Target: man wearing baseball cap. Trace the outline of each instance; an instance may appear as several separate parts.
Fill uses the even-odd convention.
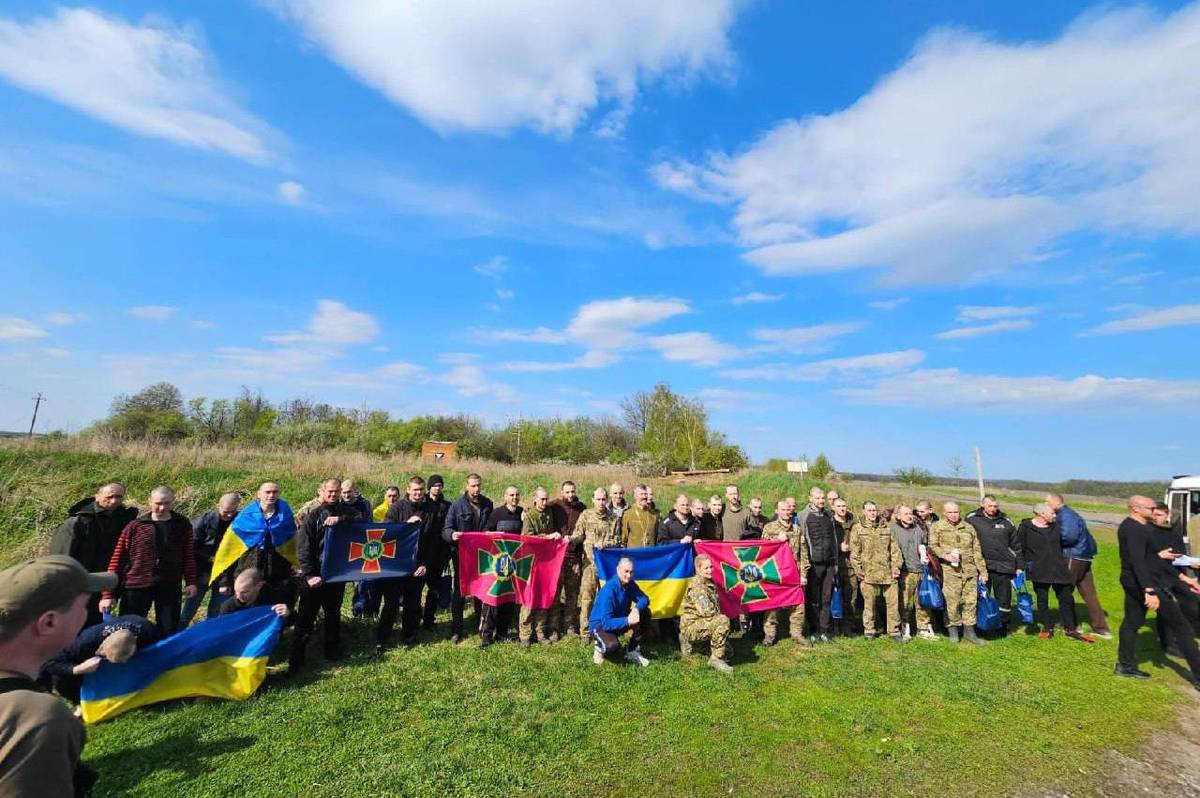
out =
[[[41,665],[73,641],[85,623],[89,598],[93,593],[117,586],[115,573],[88,573],[78,561],[67,555],[50,555],[0,571],[0,795],[34,795],[57,798],[89,793],[96,774],[78,763],[86,736],[82,725],[62,701],[40,691],[34,679]]]

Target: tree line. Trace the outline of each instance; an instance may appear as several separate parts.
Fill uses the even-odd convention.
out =
[[[208,444],[235,443],[309,450],[336,449],[384,454],[419,454],[425,441],[455,441],[460,455],[507,463],[541,462],[630,464],[645,475],[681,469],[742,469],[749,464],[744,451],[711,427],[703,402],[674,393],[664,383],[622,399],[620,419],[591,417],[523,419],[494,427],[469,414],[417,416],[401,420],[382,410],[342,408],[304,398],[273,402],[247,386],[236,397],[193,397],[186,400],[177,385],[159,381],[134,393],[115,396],[108,416],[84,430],[83,435],[101,434],[124,440],[151,440]]]

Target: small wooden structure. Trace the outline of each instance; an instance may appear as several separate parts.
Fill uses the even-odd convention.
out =
[[[422,444],[421,456],[423,461],[430,464],[441,464],[455,461],[457,457],[457,442],[435,441],[429,441]]]

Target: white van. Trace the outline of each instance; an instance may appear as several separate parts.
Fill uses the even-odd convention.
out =
[[[1170,509],[1172,524],[1183,531],[1185,544],[1189,544],[1189,537],[1200,537],[1200,476],[1177,476],[1172,479],[1164,500]]]

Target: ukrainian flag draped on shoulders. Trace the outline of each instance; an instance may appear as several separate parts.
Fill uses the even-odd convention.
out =
[[[285,500],[278,500],[274,514],[269,517],[265,515],[259,502],[255,500],[241,510],[231,523],[222,540],[214,557],[211,579],[213,583],[246,552],[269,541],[275,550],[295,566],[299,566],[295,539],[297,527],[293,512]]]
[[[658,619],[678,616],[690,579],[695,574],[693,548],[687,544],[669,544],[657,546],[634,548],[613,548],[593,549],[597,576],[602,586],[608,579],[616,578],[616,568],[621,558],[628,558],[634,563],[633,579],[650,600],[650,607],[653,617]]]
[[[255,607],[201,622],[139,651],[127,662],[120,664],[102,662],[98,671],[85,677],[82,684],[80,705],[85,723],[97,723],[134,708],[158,702],[192,696],[205,696],[241,700],[253,694],[265,679],[267,661],[279,638],[284,621],[270,607]]]

